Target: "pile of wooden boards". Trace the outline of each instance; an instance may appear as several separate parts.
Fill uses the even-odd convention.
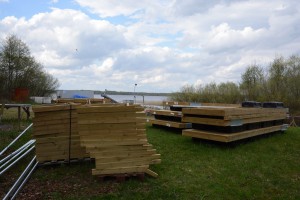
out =
[[[80,104],[102,104],[111,103],[111,100],[107,98],[97,99],[99,98],[76,98],[70,99],[64,98],[60,98],[52,101],[57,104],[73,103]]]
[[[83,158],[88,157],[84,147],[80,145],[80,138],[78,134],[77,125],[77,120],[76,105],[57,105],[53,106],[33,106],[34,115],[33,122],[33,131],[32,135],[36,140],[36,153],[38,162],[52,161],[63,160],[67,160],[77,158]]]
[[[150,123],[148,124],[155,125],[169,127],[180,129],[189,128],[191,128],[191,123],[186,123],[182,122],[181,117],[182,119],[182,113],[180,108],[180,110],[174,109],[173,108],[179,107],[179,108],[188,106],[191,104],[188,102],[181,102],[167,101],[163,101],[163,104],[164,110],[149,110],[149,115],[150,113],[153,117],[154,115],[154,119],[149,119],[146,121]]]
[[[144,120],[137,117],[144,116],[142,107],[134,105],[129,106],[122,104],[101,104],[99,105],[66,105],[44,106],[38,106],[32,107],[35,115],[33,136],[36,140],[36,150],[37,158],[38,162],[51,161],[66,160],[74,158],[84,158],[88,157],[95,158],[96,167],[92,171],[92,175],[101,175],[105,176],[109,175],[122,174],[147,173],[153,176],[158,175],[149,169],[149,165],[161,162],[160,156],[147,140]]]
[[[287,108],[247,108],[229,107],[203,106],[205,107],[193,108],[183,108],[182,110],[183,114],[182,121],[192,123],[193,129],[189,129],[183,130],[182,135],[190,137],[225,142],[230,142],[242,139],[285,129],[284,121],[287,116]]]
[[[154,119],[149,119],[149,123],[152,125],[156,125],[169,127],[181,129],[187,128],[191,128],[191,123],[188,123],[182,122],[181,117],[182,119],[182,113],[181,111],[163,110],[150,110],[149,113],[151,113],[154,117]]]
[[[144,120],[137,117],[144,116],[142,107],[134,105],[112,105],[95,106],[81,107],[77,109],[78,113],[78,127],[81,140],[81,145],[85,147],[90,156],[96,160],[96,168],[91,172],[95,175],[102,175],[126,173],[147,173],[154,176],[156,174],[149,169],[149,165],[152,164],[161,163],[160,154],[157,154],[155,149],[149,144],[147,140]]]

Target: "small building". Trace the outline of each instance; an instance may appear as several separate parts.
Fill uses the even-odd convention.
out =
[[[94,91],[88,90],[57,90],[57,98],[94,98]]]

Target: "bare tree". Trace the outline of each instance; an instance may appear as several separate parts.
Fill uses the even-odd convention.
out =
[[[38,96],[42,96],[50,94],[60,86],[58,80],[51,75],[44,71],[43,66],[35,60],[35,59],[31,54],[28,46],[15,35],[10,35],[2,42],[0,50],[0,91],[2,102],[12,100],[12,92],[17,88],[21,87],[29,89],[30,95]]]

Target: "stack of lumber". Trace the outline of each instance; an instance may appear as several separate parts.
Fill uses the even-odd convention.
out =
[[[218,103],[200,103],[201,106],[215,106],[230,107],[241,107],[241,105],[239,104],[232,104]]]
[[[182,113],[181,111],[163,110],[150,110],[149,113],[151,113],[154,117],[154,119],[149,119],[149,123],[152,125],[157,125],[175,128],[182,129],[187,128],[191,128],[191,123],[188,123],[182,122]]]
[[[90,154],[90,157],[95,158],[95,169],[91,170],[93,175],[98,175],[105,176],[121,174],[147,173],[153,176],[158,175],[149,169],[149,165],[152,164],[161,163],[160,154],[157,154],[155,149],[147,141],[144,119],[139,119],[140,116],[144,116],[143,109],[142,107],[134,105],[126,105],[122,104],[108,105],[84,106],[77,109],[78,115],[78,127],[81,145],[86,147],[86,151]]]
[[[205,107],[193,108],[183,108],[182,110],[183,114],[182,121],[192,123],[193,129],[189,129],[183,130],[182,135],[190,137],[225,142],[230,142],[246,138],[269,133],[285,129],[284,121],[287,116],[287,109],[283,108],[251,108],[229,107],[203,106]]]
[[[36,150],[37,160],[40,162],[52,161],[65,160],[83,158],[89,157],[86,153],[85,148],[80,146],[80,138],[78,134],[77,125],[77,116],[76,112],[75,105],[56,105],[54,106],[33,106],[33,109],[35,117],[33,119],[33,131],[32,135],[36,140]]]
[[[78,98],[70,99],[64,98],[60,98],[52,101],[57,104],[67,103],[71,103],[86,104],[100,104],[111,103],[111,100],[107,98],[100,99],[96,98]]]
[[[164,110],[149,110],[149,113],[154,116],[154,119],[148,119],[149,124],[175,128],[182,129],[187,128],[191,128],[191,123],[186,123],[182,122],[181,117],[182,119],[182,114],[181,110],[172,109],[178,106],[179,107],[189,107],[190,103],[188,102],[165,101],[164,102],[163,100],[163,104]]]
[[[164,108],[175,105],[190,105],[190,103],[188,102],[184,102],[170,101],[163,101],[163,106]]]

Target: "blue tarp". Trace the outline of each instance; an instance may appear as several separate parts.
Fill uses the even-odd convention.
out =
[[[85,99],[83,98],[88,98],[88,97],[75,94],[74,96],[73,94],[73,98],[80,98]]]

